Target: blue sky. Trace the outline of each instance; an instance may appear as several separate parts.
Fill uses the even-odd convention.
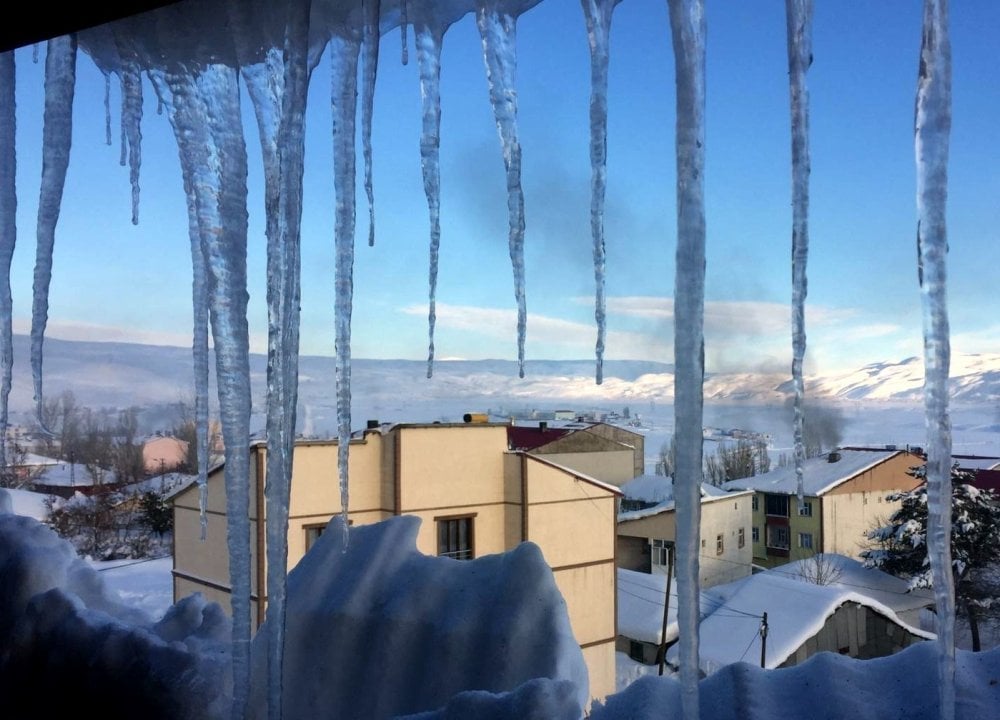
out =
[[[817,3],[810,84],[813,164],[807,321],[809,370],[827,372],[881,360],[897,360],[920,353],[920,300],[915,271],[915,190],[912,126],[922,4],[912,3]],[[712,3],[708,6],[707,253],[706,358],[709,370],[788,369],[790,362],[790,167],[784,2]],[[57,238],[49,324],[51,336],[186,345],[190,336],[190,252],[180,171],[171,131],[147,83],[140,225],[130,225],[128,170],[118,165],[118,87],[112,87],[113,146],[104,145],[104,80],[88,57],[80,55],[74,117],[74,147]],[[576,0],[545,0],[518,21],[518,98],[525,185],[529,358],[591,358],[595,339],[589,213],[589,60],[581,8]],[[608,357],[671,360],[675,241],[673,61],[665,1],[626,0],[615,10],[611,54],[607,230]],[[515,358],[513,281],[508,259],[503,168],[475,23],[468,16],[445,36],[442,97],[442,239],[438,297],[437,357]],[[420,98],[411,36],[411,63],[401,66],[399,30],[383,36],[374,125],[377,242],[369,249],[360,162],[353,346],[354,357],[423,358],[426,352],[428,224],[419,163]],[[949,295],[954,351],[1000,352],[994,269],[1000,265],[1000,53],[1000,5],[986,0],[952,3],[954,114],[949,195]],[[324,61],[313,75],[308,116],[303,251],[302,353],[333,354],[333,203],[328,68]],[[12,270],[16,332],[29,328],[37,187],[40,172],[42,63],[32,65],[30,48],[18,51],[19,241]],[[249,262],[253,350],[264,351],[266,326],[263,204],[256,130],[247,101],[245,128],[251,168]]]

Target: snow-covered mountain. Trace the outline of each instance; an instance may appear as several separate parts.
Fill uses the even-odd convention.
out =
[[[518,378],[514,360],[437,361],[432,379],[427,379],[424,361],[355,359],[352,373],[353,397],[367,409],[472,399],[500,404],[568,400],[580,402],[671,402],[673,395],[673,373],[670,364],[650,361],[606,361],[603,385],[595,385],[593,360],[552,361],[537,360],[526,363],[526,378]],[[184,348],[120,343],[77,342],[48,339],[45,344],[45,391],[48,398],[70,389],[80,405],[94,408],[168,405],[191,400],[193,383],[190,350]],[[921,398],[923,370],[920,358],[870,364],[852,372],[807,378],[807,393],[812,399],[917,401]],[[782,401],[791,395],[791,381],[783,374],[733,373],[708,375],[704,388],[707,401],[771,403]],[[989,403],[1000,401],[1000,354],[953,355],[952,364],[952,396],[956,402]],[[300,408],[328,417],[334,402],[334,359],[326,357],[302,357],[300,363]],[[15,336],[15,367],[11,407],[14,412],[31,411],[32,391],[27,336]],[[256,411],[262,411],[266,374],[265,356],[253,355],[251,381]]]

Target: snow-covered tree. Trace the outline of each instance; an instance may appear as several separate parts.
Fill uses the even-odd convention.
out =
[[[953,489],[951,550],[957,602],[968,615],[974,651],[980,649],[977,615],[980,607],[989,607],[995,600],[976,579],[976,572],[1000,560],[1000,498],[993,491],[978,489],[972,485],[973,474],[954,468],[952,472]],[[888,494],[887,500],[901,503],[900,507],[890,518],[887,524],[873,529],[866,534],[876,546],[861,553],[867,567],[876,567],[909,581],[910,588],[932,587],[933,582],[926,545],[928,512],[927,487],[925,483],[913,490]],[[924,467],[912,469],[909,474],[918,478],[924,476]]]

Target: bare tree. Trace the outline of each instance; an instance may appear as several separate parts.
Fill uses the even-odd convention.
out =
[[[834,556],[822,553],[818,553],[810,558],[799,562],[799,576],[805,581],[819,585],[830,585],[839,581],[843,573],[842,569]]]

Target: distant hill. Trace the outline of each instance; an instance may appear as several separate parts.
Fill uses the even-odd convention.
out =
[[[672,401],[673,394],[673,366],[654,361],[606,361],[602,386],[594,383],[594,360],[551,361],[537,360],[526,362],[526,378],[518,379],[514,360],[436,361],[433,379],[427,379],[424,361],[355,359],[352,370],[353,398],[374,407],[472,398],[479,402],[509,403],[567,399],[582,402]],[[165,406],[191,400],[193,391],[191,350],[184,348],[121,343],[80,342],[46,339],[44,351],[45,394],[50,397],[71,389],[80,405],[90,407]],[[918,401],[922,392],[922,362],[917,357],[901,361],[870,364],[849,373],[807,378],[807,392],[810,397],[849,400]],[[704,391],[708,401],[781,402],[792,394],[787,374],[733,373],[708,375]],[[989,403],[1000,401],[1000,355],[954,355],[952,362],[952,398],[958,402]],[[328,418],[334,403],[334,359],[326,357],[302,357],[300,361],[300,411],[305,414],[323,407],[322,415]],[[32,394],[28,337],[15,335],[15,364],[11,408],[15,413],[30,411]],[[263,412],[267,358],[255,354],[251,359],[251,381],[256,413]]]

